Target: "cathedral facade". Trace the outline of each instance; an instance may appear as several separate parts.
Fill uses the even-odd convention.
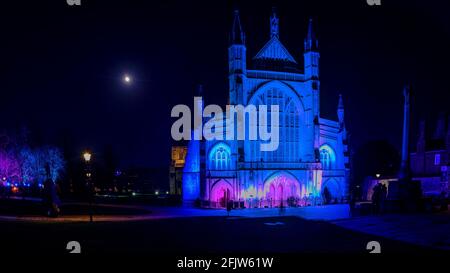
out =
[[[188,147],[182,181],[182,197],[184,202],[200,201],[203,206],[216,207],[225,207],[230,200],[238,207],[265,207],[312,205],[326,201],[340,202],[348,196],[348,173],[347,135],[344,120],[344,108],[341,95],[337,103],[337,115],[336,120],[323,119],[320,114],[319,45],[313,29],[313,23],[310,19],[304,46],[304,63],[301,67],[280,41],[278,18],[274,11],[270,19],[270,38],[258,53],[248,63],[245,36],[241,24],[238,11],[235,10],[228,51],[229,65],[229,105],[279,105],[279,147],[274,151],[261,151],[260,141],[256,140],[190,140]]]

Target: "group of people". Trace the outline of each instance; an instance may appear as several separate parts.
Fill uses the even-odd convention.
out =
[[[377,213],[382,213],[384,210],[385,202],[387,198],[387,189],[386,185],[378,182],[374,187],[373,189],[372,202],[374,206],[374,212]]]

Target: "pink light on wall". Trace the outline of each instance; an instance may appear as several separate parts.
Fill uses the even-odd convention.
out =
[[[227,201],[232,200],[234,199],[233,194],[232,188],[230,184],[223,180],[219,180],[221,181],[216,182],[212,188],[211,190],[210,197],[210,201],[215,202],[216,202],[222,207],[226,206]]]
[[[291,197],[296,197],[301,198],[301,186],[299,182],[291,175],[286,173],[281,173],[274,176],[265,182],[264,187],[263,197],[274,200],[286,200]]]

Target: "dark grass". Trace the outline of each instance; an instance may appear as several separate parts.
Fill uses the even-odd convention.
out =
[[[4,199],[0,199],[0,215],[13,216],[46,216],[46,207],[40,202],[25,200]],[[133,208],[129,208],[117,206],[102,206],[94,204],[92,208],[95,215],[135,215],[148,214],[151,212],[145,209]],[[60,207],[61,211],[60,215],[64,216],[79,215],[89,215],[90,209],[89,204],[62,204]]]

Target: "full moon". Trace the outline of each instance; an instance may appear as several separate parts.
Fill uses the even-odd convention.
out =
[[[127,74],[125,75],[124,75],[123,79],[124,83],[129,84],[130,84],[132,80],[130,76]]]

